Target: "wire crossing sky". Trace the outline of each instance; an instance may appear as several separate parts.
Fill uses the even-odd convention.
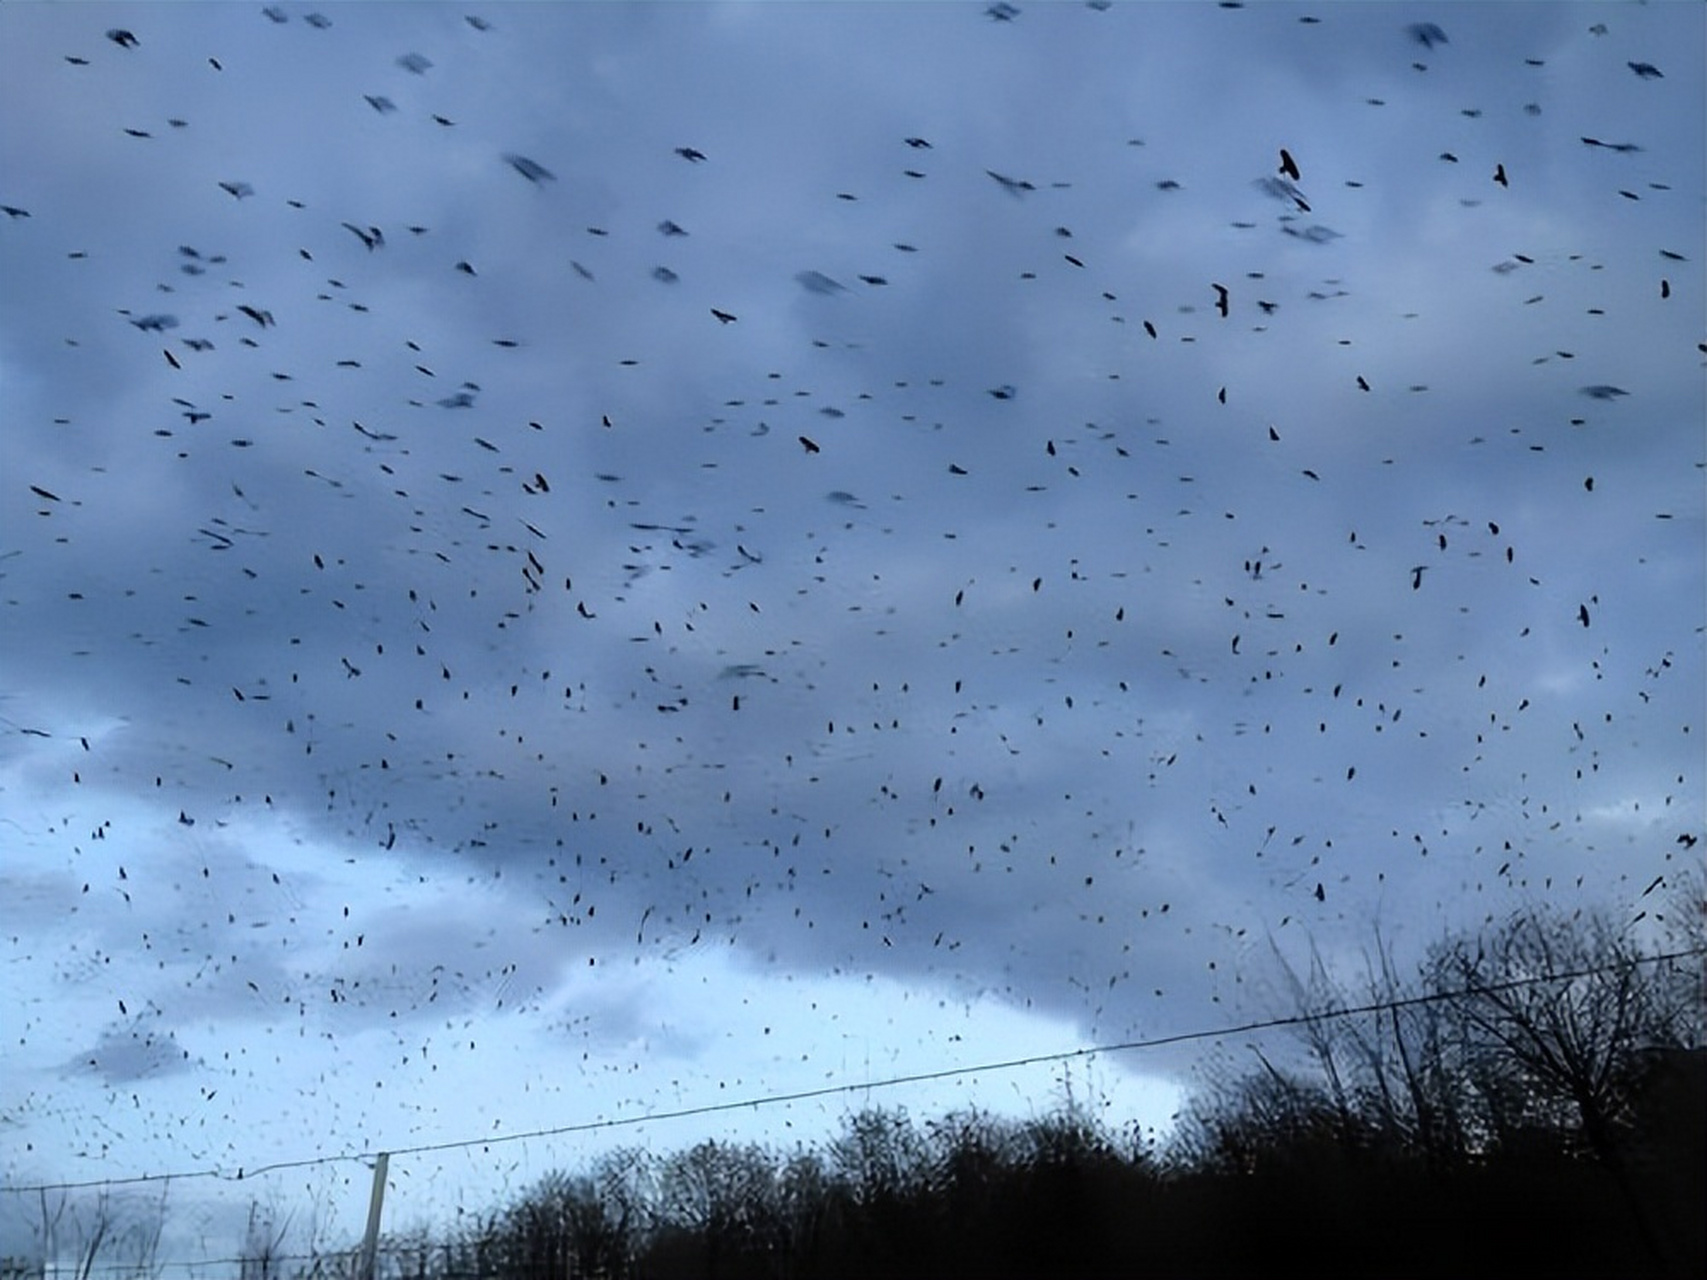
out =
[[[516,1134],[449,1141],[387,1153],[396,1156],[431,1154],[449,1150],[476,1148],[486,1151],[495,1146],[589,1131],[637,1127],[675,1119],[753,1109],[842,1094],[920,1084],[947,1078],[959,1079],[1031,1066],[1042,1060],[1059,1063],[1079,1058],[1157,1048],[1185,1041],[1201,1041],[1276,1029],[1332,1022],[1345,1018],[1461,999],[1471,992],[1461,989],[1339,1007],[1231,1026],[1178,1033],[1149,1040],[1087,1047],[1005,1062],[971,1065],[853,1085],[833,1085],[806,1091],[706,1104],[673,1112],[635,1115]],[[276,1172],[342,1162],[372,1162],[379,1152],[351,1152],[234,1170],[208,1169],[162,1172],[125,1179],[99,1179],[76,1183],[37,1184],[5,1187],[4,1191],[23,1194],[215,1177],[239,1181]],[[1623,965],[1604,966],[1556,972],[1491,984],[1476,990],[1497,992],[1549,985],[1621,970]],[[1643,965],[1691,959],[1704,954],[1700,947],[1640,958]]]
[[[1700,5],[767,4],[0,7],[0,929],[10,1001],[0,1115],[10,1185],[409,1148],[1035,1058],[1038,1068],[910,1090],[910,1110],[1047,1108],[1064,1087],[1090,1089],[1114,1116],[1164,1125],[1202,1062],[1186,1045],[1063,1080],[1061,1055],[1291,1014],[1274,954],[1359,970],[1379,940],[1402,958],[1521,908],[1614,909],[1648,951],[1663,950],[1666,891],[1700,860],[1704,609],[1704,26]],[[448,1164],[407,1192],[420,1214],[481,1203],[577,1154],[529,1143],[506,1167]],[[791,1141],[833,1128],[840,1102],[800,1103],[656,1132]],[[241,1205],[185,1206],[202,1236],[241,1229]]]

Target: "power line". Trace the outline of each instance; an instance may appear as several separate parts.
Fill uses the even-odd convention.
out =
[[[483,1148],[538,1139],[635,1127],[653,1123],[804,1101],[1083,1059],[1099,1055],[1157,1048],[1390,1011],[1588,977],[1633,967],[1707,955],[1707,945],[1572,970],[1319,1011],[1135,1040],[1109,1043],[997,1061],[893,1076],[881,1080],[837,1084],[655,1112],[574,1123],[517,1133],[388,1149],[394,1157]],[[218,1168],[114,1178],[0,1187],[0,1192],[22,1194],[199,1179],[238,1182],[277,1172],[341,1163],[370,1163],[379,1151],[365,1151],[267,1163],[230,1172]]]

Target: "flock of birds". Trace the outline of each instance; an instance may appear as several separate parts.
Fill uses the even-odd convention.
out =
[[[801,192],[833,166],[736,154],[740,133],[696,134],[694,104],[594,162],[447,86],[525,13],[479,12],[343,82],[345,16],[266,7],[283,62],[344,115],[341,136],[300,137],[306,165],[201,143],[208,119],[134,114],[138,103],[241,100],[274,75],[261,44],[185,59],[195,21],[91,29],[30,76],[70,179],[0,170],[0,255],[59,333],[7,302],[8,368],[43,383],[9,393],[0,576],[9,836],[41,874],[23,898],[49,918],[98,921],[52,961],[28,950],[31,922],[10,916],[10,955],[112,1000],[106,1023],[66,1066],[142,1109],[151,1083],[191,1073],[207,1105],[241,1126],[244,1061],[221,1059],[192,1030],[204,1017],[268,1024],[319,1044],[336,1079],[339,1039],[379,1023],[412,1071],[435,1072],[492,1010],[548,1011],[599,1058],[597,1020],[551,1012],[565,976],[726,948],[780,972],[895,976],[1069,1015],[1091,1037],[1213,1021],[1268,940],[1306,929],[1364,946],[1371,920],[1476,921],[1525,899],[1578,904],[1607,891],[1654,910],[1697,842],[1701,671],[1699,428],[1636,417],[1650,389],[1608,353],[1640,331],[1647,375],[1673,395],[1701,369],[1699,244],[1653,241],[1647,212],[1682,199],[1644,137],[1580,135],[1568,160],[1632,251],[1607,270],[1603,244],[1523,246],[1467,266],[1434,242],[1388,272],[1359,247],[1389,172],[1427,166],[1447,236],[1478,243],[1543,167],[1538,146],[1505,154],[1486,141],[1553,110],[1538,56],[1516,122],[1386,87],[1337,108],[1399,114],[1447,142],[1355,171],[1350,151],[1250,118],[1243,196],[1230,203],[1158,137],[1075,140],[1102,168],[1056,179],[968,146],[950,118],[889,130],[885,113],[836,125],[855,175]],[[1430,366],[1467,329],[1533,353],[1470,424],[1432,408],[1458,370]],[[94,135],[150,151],[96,212],[67,206]],[[1567,52],[1602,80],[1673,83],[1593,26]],[[1459,45],[1426,21],[1395,31],[1394,63],[1422,83]],[[1114,22],[1102,0],[1083,11],[969,10],[1010,45],[1040,21]],[[1647,807],[1616,849],[1584,813],[1633,794]],[[54,1027],[47,992],[13,1009],[21,1044]],[[753,205],[775,200],[811,211],[792,244]],[[1136,231],[1194,202],[1159,250]],[[320,919],[358,874],[381,887]],[[111,1141],[88,1116],[66,1122],[96,1149]],[[1331,42],[1336,11],[1294,20]],[[195,183],[161,190],[154,165]]]

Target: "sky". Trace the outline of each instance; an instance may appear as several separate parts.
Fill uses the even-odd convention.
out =
[[[613,1121],[622,1127],[393,1158],[387,1224],[452,1221],[615,1145],[814,1141],[863,1104],[1040,1115],[1069,1099],[1156,1133],[1217,1066],[1255,1061],[1245,1040],[1109,1053],[870,1091],[884,1079],[1213,1029],[1295,1011],[1284,972],[1316,955],[1354,980],[1381,946],[1401,959],[1519,909],[1611,909],[1644,941],[1703,824],[1704,396],[1705,10],[1699,5],[985,4],[63,5],[0,6],[0,926],[6,990],[0,1254],[41,1249],[41,1185],[189,1172],[216,1176],[53,1193],[87,1218],[92,1196],[169,1203],[164,1259],[229,1257],[252,1201],[294,1216],[294,1244],[345,1247],[361,1229],[369,1173],[353,1156]],[[633,1124],[658,1113],[830,1087],[848,1091],[771,1107]]]

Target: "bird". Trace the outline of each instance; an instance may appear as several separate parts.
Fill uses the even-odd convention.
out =
[[[1448,43],[1448,37],[1441,27],[1431,22],[1420,22],[1408,25],[1405,30],[1411,37],[1413,41],[1429,49]]]
[[[541,165],[527,157],[514,153],[505,153],[501,158],[530,182],[537,184],[547,181],[555,181],[555,174]]]
[[[1494,181],[1503,187],[1508,187],[1509,185],[1504,164],[1499,162],[1496,167],[1493,177]]]
[[[1292,154],[1283,146],[1280,150],[1280,161],[1279,172],[1294,181],[1301,180],[1301,175]]]
[[[1027,192],[1033,192],[1037,189],[1034,184],[1027,180],[1012,178],[993,170],[985,169],[986,173],[1011,195],[1018,197]]]
[[[372,226],[365,229],[351,222],[342,222],[342,226],[353,233],[363,244],[366,249],[371,252],[385,243],[383,233],[380,228]]]
[[[713,307],[710,312],[719,322],[726,325],[735,322],[738,318],[736,315]]]
[[[675,154],[692,163],[698,163],[707,160],[706,154],[692,146],[680,146],[675,148]]]
[[[106,38],[124,49],[133,49],[138,48],[140,43],[138,39],[130,30],[122,28],[113,28],[106,31]]]
[[[1215,306],[1222,318],[1227,318],[1230,310],[1230,297],[1228,288],[1219,284],[1211,284],[1217,295]]]

